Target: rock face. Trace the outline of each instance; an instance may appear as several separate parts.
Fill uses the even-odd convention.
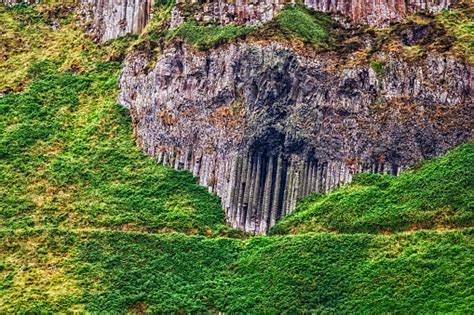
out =
[[[336,71],[327,66],[339,62],[332,55],[323,53],[307,58],[277,44],[260,44],[238,43],[210,51],[197,53],[178,44],[165,51],[153,67],[147,66],[151,57],[145,53],[135,52],[128,57],[120,78],[120,102],[130,108],[138,141],[144,151],[166,165],[192,171],[201,183],[220,196],[231,226],[254,233],[265,233],[279,218],[293,210],[298,199],[312,192],[326,192],[342,183],[350,181],[355,173],[363,171],[393,174],[424,159],[438,155],[471,137],[472,98],[471,94],[472,72],[469,66],[452,58],[432,55],[416,63],[406,61],[395,55],[386,55],[384,66],[359,65]]]
[[[94,33],[96,38],[101,41],[106,41],[112,39],[131,33],[139,34],[146,25],[151,14],[152,4],[152,0],[73,0],[64,2],[69,4],[73,3],[77,4],[77,10],[81,22],[85,27],[88,32]],[[11,5],[20,3],[31,4],[36,4],[44,1],[38,0],[0,0],[0,4]]]
[[[378,1],[370,0],[306,0],[302,1],[268,0],[261,0],[249,1],[245,0],[227,1],[218,0],[204,1],[192,1],[178,0],[173,16],[172,25],[174,26],[178,25],[187,17],[191,16],[198,21],[204,22],[213,21],[217,21],[221,24],[256,25],[268,21],[288,4],[293,4],[300,3],[314,10],[329,13],[333,13],[350,18],[352,22],[374,26],[382,26],[395,21],[399,21],[408,15],[420,11],[431,12],[433,13],[449,7],[456,0],[382,0]]]
[[[74,0],[70,2],[79,3],[78,10],[82,22],[87,25],[87,31],[95,33],[98,40],[105,41],[130,33],[138,34],[143,30],[151,16],[152,12],[153,0]],[[282,9],[289,4],[301,3],[300,1],[268,0],[256,0],[252,1],[242,0],[233,1],[211,0],[206,2],[178,0],[177,5],[173,12],[171,25],[175,27],[190,17],[200,22],[217,21],[222,24],[257,25],[269,21]],[[377,26],[382,26],[394,21],[398,21],[410,14],[421,11],[434,12],[447,8],[458,0],[383,0],[379,1],[369,0],[304,0],[302,4],[317,11],[333,13],[350,18],[353,22]],[[32,4],[41,2],[41,0],[0,0],[0,4],[10,5],[18,3]]]
[[[102,41],[106,41],[130,33],[139,34],[145,27],[151,14],[152,4],[152,0],[80,0],[80,11],[83,21],[89,24],[88,31],[96,33],[97,38]]]

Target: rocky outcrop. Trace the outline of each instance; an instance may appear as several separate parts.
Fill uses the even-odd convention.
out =
[[[112,39],[131,33],[139,34],[145,27],[150,17],[153,3],[152,0],[75,0],[71,1],[63,1],[68,4],[76,4],[80,22],[89,33],[93,33],[98,40],[105,41]],[[11,5],[20,3],[33,4],[44,2],[40,0],[0,0],[0,4]]]
[[[139,34],[145,27],[151,14],[152,4],[152,0],[81,0],[79,11],[83,20],[87,26],[88,31],[96,34],[96,37],[102,41],[106,41],[130,33]]]
[[[150,70],[151,56],[137,51],[128,57],[120,79],[120,102],[130,108],[138,142],[144,151],[166,165],[192,171],[201,183],[220,196],[230,224],[243,230],[256,233],[265,233],[279,218],[293,210],[298,199],[312,192],[326,192],[351,179],[355,173],[363,171],[393,174],[420,161],[440,154],[471,137],[472,124],[471,67],[453,58],[431,55],[422,61],[409,62],[396,55],[380,55],[381,64],[348,66],[343,70],[335,70],[330,66],[340,61],[327,52],[306,58],[278,44],[258,44],[238,43],[207,52],[195,52],[178,44],[166,50]]]
[[[342,17],[350,18],[352,22],[374,26],[384,26],[391,22],[400,21],[408,15],[422,11],[434,13],[450,7],[457,0],[383,0],[379,1],[369,0],[306,0],[302,1],[266,0],[249,1],[245,0],[227,1],[218,0],[204,1],[192,1],[178,0],[173,14],[172,25],[177,26],[187,18],[191,17],[200,22],[216,21],[222,24],[255,25],[269,21],[287,5],[299,3],[317,11],[336,14]]]
[[[138,34],[143,30],[151,16],[152,12],[153,0],[73,0],[79,4],[78,11],[81,20],[88,31],[94,33],[99,40],[106,41],[130,33]],[[216,0],[206,1],[190,1],[178,0],[176,7],[173,11],[171,24],[174,28],[187,19],[192,18],[200,22],[218,22],[222,24],[255,25],[261,24],[270,20],[287,5],[298,3],[300,1],[262,0],[249,1],[245,0],[229,1]],[[368,24],[372,26],[382,26],[394,21],[398,21],[410,14],[421,11],[434,12],[447,8],[458,0],[409,0],[405,1],[384,0],[380,1],[366,0],[305,0],[302,4],[317,11],[332,13],[349,18],[355,23]],[[33,4],[42,1],[38,0],[0,0],[0,4],[10,5],[17,3]]]

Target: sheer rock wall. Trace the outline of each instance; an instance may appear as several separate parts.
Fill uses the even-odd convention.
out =
[[[80,0],[80,7],[79,11],[82,16],[82,20],[88,24],[88,31],[96,33],[96,37],[102,41],[106,41],[130,33],[139,34],[145,27],[151,15],[152,4],[152,0]]]
[[[224,1],[220,0],[202,1],[195,1],[177,0],[177,6],[173,13],[172,25],[176,26],[190,16],[201,22],[216,21],[222,24],[257,25],[268,21],[288,4],[300,3],[314,10],[329,13],[333,13],[348,18],[353,22],[373,26],[383,26],[396,21],[400,21],[408,15],[421,11],[434,13],[451,6],[456,0],[344,0],[307,0],[301,1],[287,0],[246,0]]]
[[[354,174],[361,171],[395,174],[421,160],[435,156],[472,137],[472,72],[470,66],[453,58],[431,55],[417,63],[406,61],[395,55],[386,55],[383,74],[376,74],[369,65],[352,66],[340,71],[331,70],[329,65],[339,62],[332,55],[324,53],[308,58],[277,44],[259,44],[237,43],[209,51],[197,53],[178,44],[165,50],[151,70],[146,70],[151,57],[137,50],[128,57],[120,78],[120,102],[130,108],[138,142],[145,152],[166,165],[192,171],[208,189],[220,196],[230,225],[254,233],[265,233],[279,218],[293,210],[298,199],[312,192],[326,192],[351,179]]]

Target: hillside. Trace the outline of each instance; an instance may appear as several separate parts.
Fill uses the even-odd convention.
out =
[[[7,22],[4,36],[8,57],[1,62],[2,76],[5,83],[1,85],[0,92],[16,91],[27,85],[22,93],[9,93],[0,99],[0,131],[1,183],[0,202],[1,228],[73,227],[78,228],[107,228],[156,232],[163,230],[205,234],[224,228],[224,217],[217,198],[208,194],[205,188],[198,186],[190,174],[183,172],[175,172],[157,165],[136,148],[129,116],[125,109],[116,104],[118,76],[121,56],[131,40],[126,38],[100,46],[94,43],[77,27],[72,24],[70,14],[66,14],[59,22],[65,24],[58,33],[49,26],[48,15],[57,16],[59,7],[38,10],[21,6],[0,12],[2,21]]]
[[[3,280],[1,289],[0,310],[5,313],[85,311],[97,313],[106,311],[116,313],[129,311],[139,313],[145,311],[152,313],[173,312],[228,312],[275,313],[283,310],[294,313],[313,312],[345,313],[430,312],[469,312],[473,305],[472,294],[472,266],[473,235],[471,229],[462,231],[425,231],[391,236],[318,234],[275,237],[256,237],[246,241],[218,238],[191,237],[179,234],[146,234],[131,232],[40,230],[1,232],[1,276]]]
[[[189,172],[164,166],[145,154],[129,111],[117,103],[119,75],[126,57],[140,48],[160,50],[152,24],[141,37],[131,35],[98,44],[76,24],[74,11],[62,5],[16,6],[7,8],[0,5],[0,239],[0,313],[227,313],[467,313],[473,309],[473,184],[474,144],[470,142],[456,147],[441,157],[426,161],[398,176],[359,173],[353,182],[325,195],[316,193],[299,200],[296,210],[280,221],[268,236],[253,236],[228,226],[219,198]],[[309,19],[308,11],[288,11],[270,23],[280,23],[281,29],[265,26],[252,36],[283,36],[285,41],[302,41],[319,46],[326,33],[304,31],[305,27],[292,27],[290,21],[309,21],[315,27],[328,27],[327,18]],[[167,35],[166,41],[183,40],[204,49],[249,35],[219,27],[206,33],[195,32],[200,25],[186,25]],[[464,54],[469,47],[455,44],[456,53]],[[460,12],[460,22],[451,27],[458,30],[465,19]],[[159,15],[151,23],[161,23]]]
[[[425,229],[443,229],[469,227],[474,220],[474,211],[472,202],[474,198],[474,166],[472,162],[474,158],[474,144],[466,144],[455,149],[446,155],[424,163],[416,169],[402,173],[399,177],[366,173],[358,175],[351,184],[344,186],[329,194],[323,195],[319,194],[308,197],[300,203],[296,210],[278,223],[273,229],[274,233],[328,232],[332,231],[340,233],[378,233]]]

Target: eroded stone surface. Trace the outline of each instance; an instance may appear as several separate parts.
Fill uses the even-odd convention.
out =
[[[98,40],[105,41],[112,39],[131,33],[139,34],[143,29],[150,18],[152,6],[152,0],[70,0],[63,3],[72,4],[76,4],[77,10],[81,24],[83,24],[88,32],[93,33]],[[31,4],[41,3],[41,0],[0,0],[0,4],[11,5],[20,3]]]
[[[88,29],[89,32],[94,32],[100,40],[105,41],[119,37],[129,33],[139,34],[144,28],[150,17],[152,6],[152,0],[80,0],[80,13],[84,21],[89,24]]]
[[[188,15],[201,22],[217,21],[221,24],[256,25],[269,21],[287,5],[299,3],[317,11],[337,14],[343,17],[350,18],[352,22],[374,26],[383,26],[396,21],[400,21],[408,15],[421,11],[434,13],[450,7],[456,0],[352,0],[306,0],[302,1],[264,0],[248,1],[244,0],[228,1],[217,0],[207,1],[192,1],[178,0],[173,16],[172,25],[177,27]]]
[[[189,170],[199,177],[199,181],[221,197],[228,219],[232,226],[254,233],[264,233],[281,217],[294,209],[297,199],[315,191],[326,192],[343,182],[348,182],[356,172],[365,171],[393,174],[424,159],[433,157],[472,137],[472,99],[471,92],[472,72],[470,66],[453,58],[431,55],[422,61],[414,62],[405,61],[395,54],[382,56],[387,60],[378,75],[369,65],[353,66],[339,72],[327,67],[339,61],[329,53],[305,57],[277,44],[236,43],[216,50],[196,53],[180,44],[165,50],[152,69],[146,70],[151,57],[141,52],[135,52],[128,57],[120,79],[120,102],[130,108],[138,143],[147,153],[166,165]]]

